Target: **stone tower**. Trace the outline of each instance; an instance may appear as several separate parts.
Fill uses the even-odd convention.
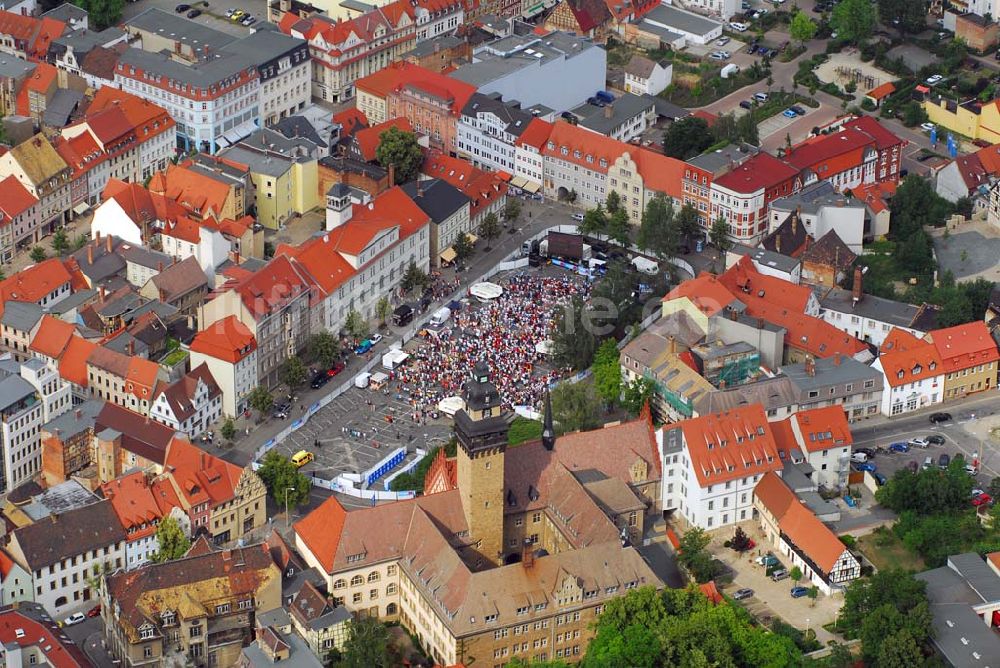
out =
[[[488,366],[481,361],[473,369],[464,393],[466,408],[455,413],[455,433],[458,441],[457,458],[457,481],[469,530],[470,540],[483,560],[483,565],[499,565],[502,561],[503,537],[503,518],[504,458],[507,441],[508,423],[502,415],[498,391],[490,380]]]

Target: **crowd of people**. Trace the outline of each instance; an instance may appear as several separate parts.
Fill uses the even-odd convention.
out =
[[[433,411],[442,399],[461,394],[475,363],[485,360],[490,368],[492,380],[497,387],[504,410],[512,410],[514,406],[538,407],[544,388],[560,376],[560,371],[546,364],[544,356],[536,350],[536,345],[550,339],[555,305],[567,302],[576,295],[587,296],[589,283],[577,276],[542,277],[521,272],[501,283],[505,292],[498,298],[481,305],[472,305],[456,313],[444,328],[427,336],[415,353],[411,362],[394,373],[393,380],[398,392],[411,403],[414,419],[420,420],[428,411]]]

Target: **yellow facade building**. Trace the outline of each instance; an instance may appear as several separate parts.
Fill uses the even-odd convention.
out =
[[[1000,100],[994,100],[984,104],[973,101],[962,103],[942,98],[934,99],[927,98],[923,103],[923,107],[928,116],[930,122],[938,126],[938,142],[946,141],[946,137],[942,135],[941,128],[974,140],[982,140],[993,144],[1000,143]]]

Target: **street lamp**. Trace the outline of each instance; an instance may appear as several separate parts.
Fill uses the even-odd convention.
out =
[[[284,496],[286,512],[286,531],[289,527],[290,517],[289,518],[288,499],[288,495],[289,491],[295,491],[295,487],[287,487],[284,491]]]

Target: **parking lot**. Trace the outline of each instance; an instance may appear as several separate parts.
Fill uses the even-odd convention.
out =
[[[244,36],[252,33],[253,27],[244,27],[227,19],[225,15],[226,10],[230,8],[240,8],[256,17],[259,22],[267,22],[267,0],[211,0],[207,2],[191,0],[138,0],[134,2],[127,2],[123,11],[123,21],[126,21],[152,8],[157,8],[167,12],[174,13],[177,6],[183,3],[200,10],[202,14],[192,20],[217,30],[238,36]],[[185,16],[186,12],[177,15]]]

